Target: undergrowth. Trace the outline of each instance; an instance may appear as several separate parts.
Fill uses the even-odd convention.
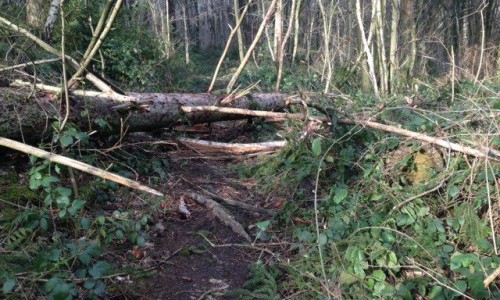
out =
[[[135,246],[140,248],[145,246],[152,217],[148,212],[151,207],[145,209],[140,214],[121,206],[119,198],[120,192],[115,184],[85,177],[76,178],[77,190],[73,188],[69,180],[70,174],[66,167],[31,157],[29,171],[25,174],[6,173],[0,179],[0,276],[1,296],[10,299],[24,298],[71,299],[75,297],[84,298],[98,298],[109,294],[109,286],[110,280],[123,272],[131,275],[140,271],[131,267],[124,268],[115,264],[109,251],[117,251],[125,245],[127,249]],[[65,130],[55,135],[51,146],[56,148],[63,147],[66,156],[77,156],[79,160],[90,161],[94,164],[107,164],[110,160],[117,166],[110,169],[127,177],[134,176],[123,165],[128,165],[136,171],[157,181],[166,177],[165,162],[157,159],[152,159],[136,148],[134,156],[124,150],[104,156],[82,153],[82,148],[88,149],[92,146],[86,133],[80,131],[74,124],[68,124]]]
[[[418,297],[429,299],[500,299],[500,286],[494,281],[486,289],[482,281],[500,265],[500,260],[495,249],[499,242],[498,177],[500,170],[498,163],[478,159],[397,136],[352,126],[339,126],[334,129],[325,129],[310,140],[301,142],[292,136],[288,148],[256,166],[243,167],[242,175],[258,177],[261,188],[273,199],[285,198],[287,202],[280,214],[270,220],[266,240],[290,245],[284,259],[275,259],[286,274],[278,279],[278,289],[282,297],[297,297],[301,299],[322,299],[340,297],[348,299],[414,299]],[[494,90],[463,83],[453,102],[441,96],[449,91],[433,91],[435,98],[427,98],[416,107],[406,106],[402,97],[384,100],[389,104],[382,113],[372,112],[374,116],[381,121],[467,145],[487,145],[497,150],[500,143],[498,132],[498,115],[499,103]],[[314,202],[318,203],[318,218],[314,213]],[[491,208],[493,224],[489,221]]]

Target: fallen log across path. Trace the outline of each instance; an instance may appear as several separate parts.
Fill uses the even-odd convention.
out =
[[[188,106],[208,106],[215,105],[225,97],[208,94],[174,93],[129,93],[138,101],[119,105],[108,99],[101,97],[93,92],[91,97],[71,96],[69,121],[77,124],[82,131],[96,130],[98,134],[106,134],[124,132],[155,130],[180,124],[187,124],[206,123],[227,120],[233,120],[249,117],[239,114],[229,114],[222,112],[213,112],[203,111],[187,114],[180,108]],[[52,122],[62,118],[60,103],[54,99],[54,94],[49,92],[34,92],[28,88],[0,88],[0,136],[16,140],[37,141],[50,137],[52,133]],[[289,95],[278,93],[256,93],[235,99],[231,107],[245,109],[256,107],[264,111],[278,111],[286,107]]]

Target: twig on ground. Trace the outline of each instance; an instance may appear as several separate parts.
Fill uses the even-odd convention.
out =
[[[407,257],[408,261],[414,265],[408,266],[409,267],[414,268],[419,270],[434,280],[435,283],[456,293],[467,299],[471,300],[475,299],[463,293],[457,289],[446,284],[442,282],[428,271],[418,264],[417,265],[416,261],[411,258]]]
[[[500,267],[499,267],[483,281],[484,285],[485,288],[489,288],[488,287],[500,274]]]
[[[181,176],[180,179],[182,180],[191,186],[192,186],[200,190],[200,191],[216,200],[218,200],[230,205],[238,207],[244,209],[256,211],[260,213],[267,214],[274,214],[274,212],[258,207],[253,206],[245,203],[228,198],[223,197],[219,196],[214,193],[207,190],[187,180]]]
[[[444,182],[444,180],[442,180],[438,185],[433,188],[423,192],[422,193],[411,197],[405,200],[394,207],[393,207],[389,213],[389,215],[393,213],[395,211],[401,208],[410,202],[414,200],[436,191],[443,186]]]
[[[199,234],[211,247],[216,248],[238,247],[243,248],[248,248],[253,249],[264,252],[273,256],[276,256],[276,254],[270,250],[269,249],[257,246],[254,244],[215,244],[211,241],[204,235],[200,233]]]
[[[213,288],[205,292],[199,297],[198,296],[197,300],[201,300],[205,298],[207,296],[215,292],[219,292],[224,290],[228,288],[229,286],[228,284],[224,283],[223,285],[215,288]]]
[[[218,203],[212,199],[206,196],[192,192],[184,192],[182,194],[188,197],[205,206],[210,210],[211,210],[215,217],[216,217],[222,222],[226,225],[230,227],[235,233],[245,238],[249,242],[251,242],[251,238],[246,232],[241,224],[235,220],[233,216],[228,212]]]

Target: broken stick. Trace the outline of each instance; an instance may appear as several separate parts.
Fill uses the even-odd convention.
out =
[[[223,208],[224,207],[212,199],[206,196],[197,193],[191,192],[185,192],[182,194],[207,207],[210,211],[211,210],[215,217],[216,217],[227,226],[228,226],[237,234],[243,237],[249,242],[251,242],[251,238],[246,232],[241,224],[235,220],[233,216]]]
[[[139,183],[135,181],[109,172],[84,163],[79,161],[43,150],[29,145],[6,138],[0,137],[0,145],[9,148],[31,155],[56,163],[63,165],[106,179],[132,188],[150,193],[159,196],[163,196],[162,193]]]

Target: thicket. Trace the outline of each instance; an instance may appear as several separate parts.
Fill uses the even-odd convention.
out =
[[[452,141],[498,149],[500,142],[498,134],[500,79],[496,77],[481,81],[469,77],[458,80],[442,80],[442,72],[400,82],[392,94],[377,98],[370,93],[360,91],[362,70],[339,65],[333,73],[332,84],[344,97],[332,102],[326,99],[319,106],[334,107],[331,124],[308,139],[301,140],[303,123],[286,122],[282,133],[290,143],[289,147],[261,162],[244,167],[240,175],[256,177],[262,183],[258,186],[270,197],[287,199],[285,205],[275,217],[258,224],[260,241],[289,245],[270,264],[253,264],[250,278],[243,288],[230,292],[244,299],[294,297],[305,299],[342,297],[356,299],[364,298],[413,299],[419,296],[431,299],[448,299],[471,297],[475,299],[500,298],[500,291],[495,282],[486,290],[482,280],[500,266],[497,250],[499,242],[499,166],[497,162],[481,160],[384,133],[356,126],[339,125],[335,120],[342,117],[374,118],[379,121],[436,136],[444,135]],[[150,207],[151,215],[137,215],[119,205],[120,190],[114,184],[88,178],[86,184],[75,189],[69,182],[68,169],[32,158],[28,170],[13,170],[0,177],[0,280],[4,297],[43,295],[50,299],[69,299],[73,297],[101,297],[105,295],[107,279],[116,274],[131,273],[141,276],[140,270],[118,268],[112,265],[107,252],[126,243],[144,247],[157,202]],[[146,9],[140,6],[122,10],[113,31],[101,49],[104,61],[93,65],[94,70],[129,91],[206,92],[220,53],[195,46],[190,50],[191,62],[187,64],[181,51],[168,58],[162,54],[162,44],[145,23],[130,24],[134,9]],[[98,164],[114,163],[113,171],[132,178],[131,169],[155,182],[167,176],[169,163],[138,149],[102,155],[86,150],[112,145],[121,138],[116,136],[98,140],[70,125],[55,135],[49,146],[82,160]],[[87,18],[99,19],[99,11],[86,9],[100,1],[69,1],[66,46],[72,57],[83,53],[91,35]],[[289,64],[284,73],[281,91],[293,93],[320,92],[324,87],[320,62],[310,65],[300,52],[296,64]],[[248,66],[238,82],[244,87],[257,83],[256,91],[272,91],[277,77],[275,62],[262,50],[257,63]],[[34,47],[11,47],[26,41],[0,28],[0,53],[7,53],[7,63],[11,64],[44,58],[43,53]],[[47,81],[59,83],[59,65],[42,65],[36,69],[37,76]],[[216,93],[225,88],[225,83],[238,64],[238,55],[235,50],[229,56]],[[7,7],[4,13],[19,16],[19,24],[23,23],[24,9]],[[60,25],[56,26],[54,40],[60,40]],[[4,154],[3,166],[7,165],[12,154]],[[107,212],[102,206],[110,204],[118,208]],[[182,46],[181,32],[176,32],[178,47]]]

